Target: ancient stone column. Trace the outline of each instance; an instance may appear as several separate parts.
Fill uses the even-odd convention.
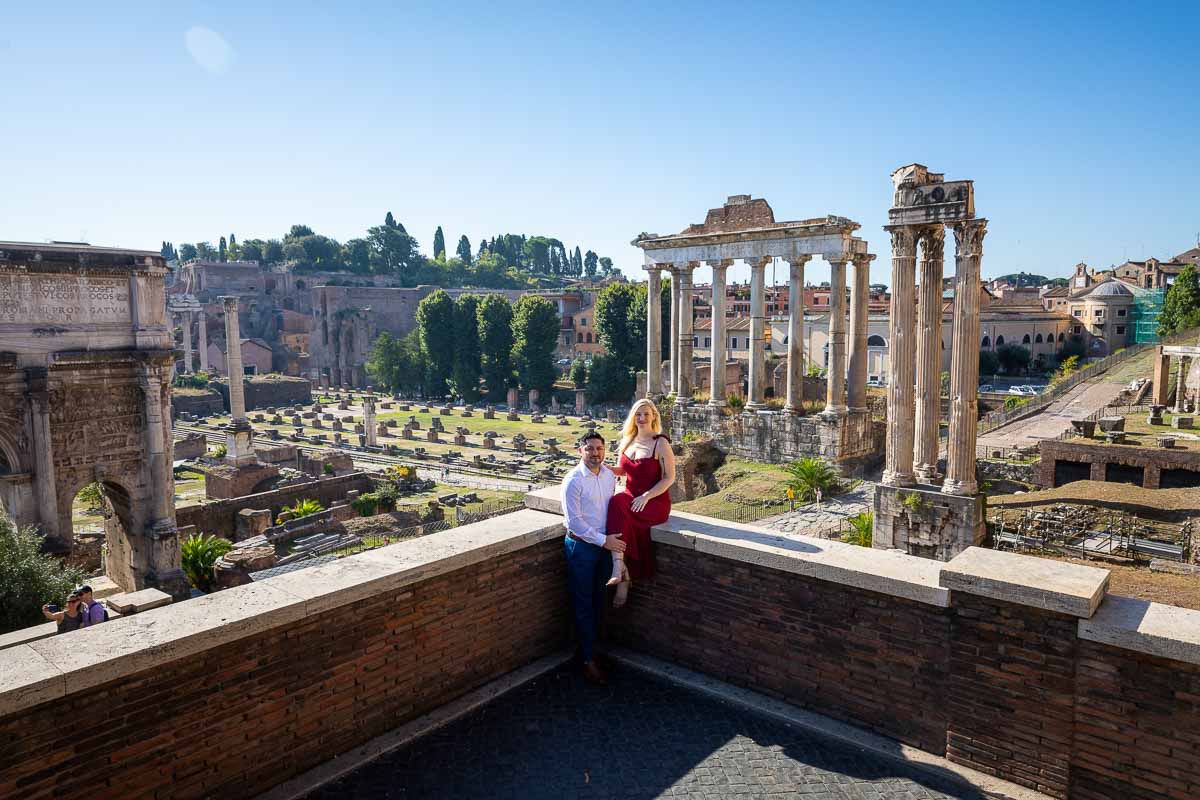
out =
[[[226,365],[229,384],[231,420],[226,430],[226,459],[229,463],[240,466],[253,463],[256,459],[253,449],[253,431],[245,416],[245,408],[243,382],[244,372],[242,364],[240,341],[240,328],[238,316],[238,298],[234,296],[221,297],[223,303],[226,323]]]
[[[712,325],[711,358],[710,406],[723,407],[727,405],[725,394],[726,340],[726,327],[725,310],[727,269],[732,263],[731,258],[719,261],[709,262],[713,272],[711,293]]]
[[[937,479],[939,418],[940,420],[940,379],[944,226],[937,224],[921,230],[920,288],[917,309],[916,364],[916,397],[914,473],[919,482],[929,484]]]
[[[843,255],[826,257],[831,267],[830,313],[828,326],[829,336],[829,363],[827,371],[827,393],[825,414],[830,416],[846,414],[845,388],[846,366],[846,265],[847,257]]]
[[[138,383],[142,393],[143,411],[145,418],[145,439],[146,453],[145,468],[147,484],[151,487],[151,507],[147,526],[159,532],[173,530],[173,492],[169,479],[172,467],[167,450],[169,436],[164,426],[168,424],[163,415],[163,392],[165,377],[161,368],[156,365],[150,365],[143,368],[138,376]]]
[[[915,345],[913,341],[915,316],[914,282],[915,278],[916,236],[915,230],[907,226],[887,227],[892,237],[892,294],[889,324],[889,356],[887,398],[887,439],[885,465],[882,480],[884,484],[897,487],[910,486],[915,482],[912,472],[914,441],[914,397],[913,390]]]
[[[364,420],[363,420],[366,445],[373,447],[377,445],[377,430],[375,398],[369,395],[364,398]]]
[[[1152,401],[1154,405],[1167,406],[1169,397],[1170,356],[1164,352],[1163,346],[1159,345],[1157,349],[1154,363]]]
[[[865,410],[867,406],[866,395],[866,385],[868,369],[868,353],[867,348],[869,317],[868,303],[870,279],[870,263],[876,256],[869,254],[860,254],[853,257],[854,269],[854,278],[851,288],[851,307],[850,311],[847,404],[853,410]]]
[[[181,314],[182,319],[184,354],[184,373],[188,374],[193,372],[192,346],[192,325],[193,311],[186,311]]]
[[[692,273],[698,262],[691,262],[679,266],[676,273],[676,279],[679,285],[678,335],[678,347],[677,352],[678,368],[676,372],[678,379],[676,391],[677,403],[684,405],[690,404],[694,380],[693,353],[693,341],[694,335],[692,293]]]
[[[976,451],[979,337],[980,333],[980,262],[987,221],[983,219],[973,219],[953,225],[956,244],[956,269],[952,360],[951,364],[950,419],[946,477],[941,491],[955,495],[973,495],[977,493],[976,470]]]
[[[670,314],[668,338],[669,342],[670,376],[670,392],[678,393],[679,379],[679,358],[678,354],[679,338],[679,322],[680,288],[677,271],[675,265],[671,265],[666,269],[670,276],[671,283],[670,292]]]
[[[1187,396],[1186,381],[1191,362],[1191,358],[1187,356],[1182,356],[1177,359],[1178,363],[1178,372],[1176,386],[1176,391],[1174,412],[1178,414],[1186,413],[1187,408],[1186,402]]]
[[[786,400],[785,411],[798,416],[803,410],[803,380],[804,376],[803,347],[804,332],[803,325],[804,310],[803,305],[804,267],[812,256],[800,256],[790,260],[789,291],[789,313]]]
[[[202,306],[198,314],[199,318],[198,335],[198,345],[200,360],[200,367],[202,371],[207,372],[209,367],[208,364],[208,346],[207,331],[206,312]]]
[[[765,332],[765,266],[772,261],[771,257],[744,258],[751,270],[751,306],[749,368],[749,400],[744,408],[748,411],[757,411],[765,408],[766,367]]]
[[[31,447],[34,457],[34,490],[39,510],[38,523],[41,533],[50,543],[57,542],[58,548],[51,544],[50,550],[66,549],[69,544],[72,532],[69,528],[64,532],[60,524],[55,467],[51,430],[48,372],[47,367],[33,367],[25,370],[32,413],[32,438]],[[66,519],[70,520],[70,510],[68,506]]]
[[[648,268],[647,327],[647,382],[646,387],[647,397],[657,400],[662,394],[662,384],[661,380],[662,360],[661,339],[662,329],[661,320],[660,285],[661,267],[656,264]]]

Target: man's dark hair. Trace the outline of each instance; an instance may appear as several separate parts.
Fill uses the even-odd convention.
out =
[[[597,432],[593,430],[586,433],[578,440],[577,447],[584,447],[589,440],[598,440],[603,446],[605,442],[604,438]]]

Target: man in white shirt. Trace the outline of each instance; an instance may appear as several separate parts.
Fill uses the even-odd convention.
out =
[[[568,586],[579,640],[585,680],[602,685],[606,683],[606,676],[595,661],[595,646],[605,599],[606,585],[612,571],[612,552],[624,552],[626,545],[619,537],[605,534],[608,504],[616,490],[616,475],[604,464],[605,446],[603,438],[593,431],[585,435],[580,441],[581,462],[565,476],[561,486],[561,499],[567,531],[565,545],[568,573]]]

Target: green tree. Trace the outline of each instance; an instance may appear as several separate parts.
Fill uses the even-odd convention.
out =
[[[823,496],[827,497],[838,488],[837,475],[830,465],[822,459],[813,457],[807,457],[786,465],[789,476],[787,485],[795,491],[796,498],[804,503],[816,500],[816,493],[819,488]]]
[[[79,568],[65,565],[60,560],[40,552],[42,538],[33,527],[17,528],[7,516],[0,514],[0,634],[45,622],[40,608],[47,602],[53,602],[62,607],[69,591],[83,580],[85,574]]]
[[[979,354],[979,363],[978,368],[980,376],[989,376],[994,375],[998,372],[999,366],[999,359],[994,351],[981,350]]]
[[[297,239],[315,235],[315,233],[312,228],[306,225],[299,224],[291,226],[289,233],[285,235],[284,240],[285,242],[290,239]]]
[[[281,241],[277,239],[268,239],[265,244],[263,250],[264,262],[267,264],[276,264],[284,261],[283,245]]]
[[[482,298],[474,294],[463,294],[454,302],[454,326],[453,330],[454,352],[454,362],[452,378],[454,391],[468,403],[476,403],[480,397],[480,381],[482,373],[482,351],[480,338],[478,313]]]
[[[394,218],[392,213],[390,211],[386,213],[384,226],[393,228],[398,226]]]
[[[1200,279],[1193,265],[1188,265],[1181,271],[1165,294],[1163,309],[1159,318],[1158,336],[1167,336],[1176,332],[1200,326]]]
[[[206,261],[212,261],[217,259],[217,252],[210,242],[200,242],[195,245],[196,257]]]
[[[611,275],[614,271],[612,259],[607,257],[601,257],[599,260],[600,273],[606,277]],[[594,277],[594,273],[593,275],[589,275],[589,277]]]
[[[240,257],[245,260],[253,261],[257,261],[261,263],[265,262],[264,246],[265,244],[262,240],[254,239],[243,241],[240,246]]]
[[[461,235],[456,251],[457,256],[465,266],[471,266],[473,262],[471,246],[469,239],[466,235]]]
[[[513,372],[512,355],[514,342],[513,333],[513,308],[505,297],[493,294],[485,296],[479,304],[477,311],[478,327],[482,360],[482,371],[489,398],[496,400],[503,398]],[[495,259],[490,252],[484,259]]]
[[[240,251],[238,243],[233,233],[231,233],[229,237],[228,246],[228,257],[233,260],[238,260],[239,258]]]
[[[442,227],[438,225],[433,238],[433,257],[445,259],[445,240]]]
[[[513,314],[514,358],[522,386],[528,389],[537,389],[543,396],[551,390],[556,376],[554,357],[561,325],[561,320],[555,305],[545,298],[535,295],[523,295],[515,305]]]
[[[583,258],[584,274],[589,278],[595,278],[599,261],[597,254],[594,251],[588,250]]]
[[[587,367],[583,358],[576,358],[571,365],[570,374],[570,380],[576,389],[582,389],[586,387],[587,383]]]
[[[371,245],[366,238],[356,238],[348,241],[342,245],[340,260],[352,273],[365,274],[370,272]]]
[[[197,258],[197,248],[194,244],[188,243],[184,243],[179,246],[178,252],[180,261],[185,262],[193,260]]]
[[[1030,351],[1021,345],[1011,344],[1005,344],[998,348],[996,352],[1001,369],[1007,374],[1012,374],[1025,371],[1029,366],[1031,358]]]
[[[413,331],[403,338],[396,338],[386,332],[380,334],[374,342],[366,366],[368,372],[373,378],[392,392],[415,392],[421,388],[426,370],[425,360],[421,351],[418,331]]]
[[[446,394],[454,365],[455,342],[452,336],[447,334],[453,331],[455,318],[454,303],[444,290],[438,289],[421,301],[417,310],[417,320],[421,346],[427,360],[427,393],[432,397],[440,397]]]
[[[219,240],[218,251],[218,260],[223,263],[227,261],[227,243],[226,239],[223,235]]]
[[[627,370],[636,370],[645,358],[644,313],[642,317],[642,334],[639,339],[636,322],[633,317],[638,299],[638,287],[631,284],[617,283],[608,286],[598,293],[594,306],[594,326],[608,355]]]
[[[612,355],[595,355],[587,376],[587,398],[590,403],[617,402],[625,403],[629,401],[636,389],[636,379],[633,372]]]
[[[371,248],[371,271],[375,273],[396,275],[409,284],[422,263],[418,250],[416,240],[407,233],[402,225],[392,220],[390,224],[386,221],[384,225],[368,228],[367,239]],[[392,219],[389,211],[388,220]]]

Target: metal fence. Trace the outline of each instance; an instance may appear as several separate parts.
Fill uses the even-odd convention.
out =
[[[515,512],[524,508],[523,500],[497,499],[455,507],[454,511],[455,523],[459,525],[464,525],[482,521],[503,515]]]
[[[977,434],[983,434],[1003,426],[1016,419],[1041,410],[1082,383],[1135,356],[1155,347],[1159,344],[1171,344],[1195,339],[1197,334],[1196,330],[1188,330],[1165,338],[1160,342],[1133,345],[1097,361],[1090,362],[1068,377],[1056,383],[1026,403],[1011,409],[1000,409],[991,413],[980,419],[977,428]]]

